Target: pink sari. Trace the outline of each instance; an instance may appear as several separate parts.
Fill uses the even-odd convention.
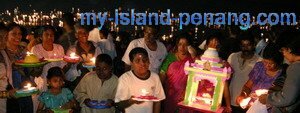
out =
[[[178,109],[177,103],[183,101],[187,82],[187,76],[184,72],[184,65],[186,61],[193,62],[193,59],[190,57],[188,57],[183,60],[179,61],[176,61],[170,64],[166,73],[167,77],[165,92],[166,92],[166,99],[164,103],[164,113],[172,113],[176,112],[179,108]]]

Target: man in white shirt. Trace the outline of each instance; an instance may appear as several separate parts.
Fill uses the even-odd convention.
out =
[[[126,71],[131,69],[130,68],[131,63],[129,59],[129,53],[133,48],[137,47],[141,47],[145,49],[148,53],[150,62],[150,65],[149,70],[154,72],[157,73],[159,72],[159,68],[167,54],[167,50],[163,43],[160,42],[155,39],[155,35],[157,34],[158,30],[154,27],[150,26],[146,26],[144,32],[144,37],[142,38],[136,39],[131,41],[126,50],[122,59],[122,61],[124,61],[126,65],[125,68]]]
[[[240,38],[241,51],[239,52],[233,53],[229,56],[228,61],[228,62],[233,69],[234,71],[229,87],[231,102],[232,112],[235,113],[241,113],[246,112],[236,103],[236,99],[238,95],[239,96],[242,90],[242,88],[248,79],[249,78],[248,76],[250,72],[253,68],[256,62],[257,62],[262,59],[257,55],[256,55],[254,49],[255,51],[254,42],[254,38],[252,37],[248,34],[243,34],[240,36],[241,40]]]

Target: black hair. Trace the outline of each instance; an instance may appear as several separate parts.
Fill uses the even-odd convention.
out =
[[[191,45],[192,42],[191,41],[192,37],[187,33],[183,33],[178,35],[177,35],[175,39],[176,39],[175,42],[174,46],[175,46],[174,50],[176,51],[177,50],[180,39],[186,39],[189,46],[190,45]]]
[[[14,22],[10,23],[7,25],[8,32],[9,31],[10,31],[14,29],[15,27],[19,27],[21,30],[21,26],[18,24]]]
[[[217,39],[221,46],[222,44],[220,43],[222,43],[224,38],[222,34],[219,30],[209,30],[205,37],[206,39],[206,44],[207,46],[209,42],[213,39]]]
[[[50,25],[46,25],[41,27],[40,28],[38,31],[37,35],[40,39],[41,41],[42,39],[43,33],[48,30],[52,30],[54,33],[54,35],[56,31],[54,27]]]
[[[296,38],[291,42],[289,44],[288,43],[286,47],[290,49],[291,51],[289,52],[295,55],[300,56],[300,35],[299,35],[295,37],[298,37]]]
[[[112,58],[107,54],[99,54],[96,58],[96,63],[99,63],[97,62],[101,63],[102,62],[108,64],[110,66],[114,65],[113,64]]]
[[[101,33],[107,38],[109,33],[107,29],[101,29],[99,32]]]
[[[55,30],[56,31],[54,27],[50,25],[45,25],[47,26],[43,26],[41,29],[42,33],[41,34],[46,31],[48,30],[52,30],[55,34]]]
[[[62,19],[64,23],[65,24],[70,25],[68,26],[73,27],[75,23],[74,20],[74,15],[72,13],[68,12],[69,13],[65,13],[62,15]]]
[[[296,55],[300,55],[300,42],[299,40],[300,36],[300,32],[298,30],[292,29],[291,30],[287,30],[281,33],[277,41],[276,42],[279,46],[281,48],[288,48],[290,49],[292,54]]]
[[[153,33],[156,37],[158,35],[160,28],[160,26],[154,25],[147,25],[146,27],[145,25],[144,31],[149,28],[152,29],[153,29]]]
[[[53,67],[48,70],[47,80],[49,80],[54,77],[62,77],[64,80],[64,74],[63,70],[59,67],[55,66],[57,67]]]
[[[134,57],[136,54],[140,54],[144,55],[148,57],[148,53],[145,49],[140,47],[135,47],[137,48],[132,49],[129,54],[130,61],[133,62]]]
[[[245,40],[250,42],[251,44],[251,45],[255,46],[255,42],[253,34],[249,32],[242,32],[238,37],[240,44],[242,41],[246,41]]]
[[[80,23],[76,23],[75,26],[75,30],[77,31],[79,29],[83,29],[87,31],[87,32],[91,31],[92,27],[91,29],[92,26],[86,25],[81,25]]]
[[[268,43],[268,45],[264,48],[262,57],[265,59],[269,59],[275,62],[277,66],[281,66],[283,63],[283,59],[284,59],[282,54],[281,54],[279,50],[281,49],[276,45],[273,43]]]
[[[0,22],[0,32],[8,32],[8,30],[4,23]]]

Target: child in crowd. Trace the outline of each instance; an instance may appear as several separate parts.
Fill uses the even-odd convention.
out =
[[[40,103],[39,104],[37,111],[37,113],[40,113],[44,111],[50,111],[54,109],[70,109],[75,107],[76,106],[76,102],[72,93],[69,89],[65,88],[62,88],[62,87],[64,83],[64,74],[61,68],[59,67],[53,67],[49,69],[47,77],[47,80],[50,87],[46,92],[43,92],[39,98]]]
[[[76,98],[80,103],[81,109],[81,113],[114,113],[115,109],[112,107],[105,109],[94,109],[90,107],[92,107],[91,102],[96,100],[99,101],[107,101],[107,105],[109,106],[113,104],[113,101],[112,101],[115,97],[117,87],[118,83],[118,77],[112,74],[112,60],[110,56],[106,54],[101,54],[97,56],[96,61],[96,66],[95,71],[86,74],[81,80],[77,86],[74,91]]]
[[[150,96],[153,96],[161,100],[165,99],[165,94],[159,77],[156,73],[149,71],[149,67],[150,63],[147,51],[143,48],[138,47],[133,49],[132,49],[129,54],[129,58],[131,62],[131,70],[125,73],[119,78],[119,82],[116,94],[115,101],[118,109],[123,110],[124,108],[126,113],[159,113],[160,111],[160,101],[154,102],[150,101],[144,102],[133,99],[132,96],[141,96],[142,94],[147,92]]]

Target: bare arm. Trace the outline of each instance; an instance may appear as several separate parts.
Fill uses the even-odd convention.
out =
[[[62,106],[62,108],[67,109],[69,109],[77,107],[77,104],[75,103],[77,103],[75,99],[70,100],[69,102]]]
[[[42,113],[43,112],[44,104],[41,102],[40,102],[37,109],[37,113]]]
[[[163,84],[167,77],[166,78],[166,73],[162,72],[160,72],[159,75],[162,85]]]
[[[250,95],[253,84],[253,81],[252,80],[248,80],[245,85],[244,85],[241,93],[237,98],[236,102],[238,103],[236,104],[239,104],[241,100]]]
[[[228,81],[226,81],[224,87],[224,95],[223,95],[225,99],[226,104],[226,108],[229,108],[227,109],[231,108],[230,105],[231,105],[230,100],[230,95],[229,88]]]
[[[161,103],[160,101],[158,102],[154,102],[153,105],[153,113],[160,113],[160,109]]]

